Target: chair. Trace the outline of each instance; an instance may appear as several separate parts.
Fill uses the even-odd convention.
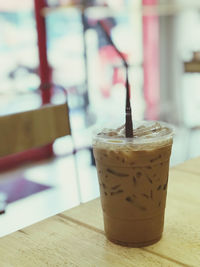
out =
[[[52,143],[56,139],[63,136],[67,135],[71,135],[71,131],[70,127],[68,107],[67,103],[63,103],[65,104],[53,105],[51,104],[43,106],[41,108],[24,112],[15,113],[10,115],[0,116],[0,157],[8,156],[9,155],[22,152],[31,149],[36,148]],[[6,198],[5,194],[0,192],[0,214],[4,213],[6,204]]]
[[[65,104],[53,105],[46,105],[38,109],[28,111],[24,112],[20,112],[15,114],[0,116],[0,157],[6,156],[12,154],[22,152],[29,149],[36,148],[41,146],[46,145],[52,142],[59,137],[72,134],[71,133],[69,120],[68,107],[66,103]]]

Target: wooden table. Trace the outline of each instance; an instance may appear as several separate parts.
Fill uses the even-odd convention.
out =
[[[49,266],[101,266],[105,267],[110,266],[120,266],[124,267],[137,266],[153,267],[158,266],[200,266],[200,158],[196,158],[171,169],[169,183],[165,225],[165,229],[162,240],[154,245],[144,248],[127,248],[116,245],[106,240],[103,229],[103,222],[99,199],[94,200],[88,203],[79,206],[24,229],[18,231],[13,234],[4,237],[0,239],[0,267]]]

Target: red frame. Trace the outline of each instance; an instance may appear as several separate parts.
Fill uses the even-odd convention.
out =
[[[47,54],[47,46],[46,27],[45,18],[42,14],[42,9],[46,7],[46,0],[34,0],[35,6],[35,12],[36,24],[38,40],[39,63],[39,71],[41,84],[40,87],[42,95],[42,98],[43,104],[49,103],[51,99],[51,81],[52,83],[51,74],[52,72],[50,67],[48,63]]]
[[[146,103],[146,113],[145,115],[146,119],[154,120],[158,119],[159,114],[160,92],[160,81],[159,76],[160,78],[159,67],[159,19],[157,15],[144,15],[143,18],[143,61],[144,83],[144,96]],[[156,6],[159,2],[156,0],[142,0],[143,5],[147,5]]]
[[[38,40],[39,64],[40,86],[42,100],[42,104],[50,103],[51,97],[51,76],[52,71],[48,63],[47,54],[47,48],[46,27],[45,18],[41,14],[41,10],[47,6],[45,0],[34,0],[35,8],[35,15],[37,32]],[[34,149],[17,154],[4,157],[0,159],[0,170],[6,170],[17,166],[22,163],[44,159],[53,156],[53,151],[52,144],[49,145],[35,149]]]

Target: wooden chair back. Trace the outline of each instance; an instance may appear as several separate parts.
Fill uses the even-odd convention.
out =
[[[66,103],[62,104],[56,105],[46,105],[41,107],[41,108],[24,112],[15,113],[10,115],[0,116],[0,157],[6,156],[12,154],[22,152],[26,150],[43,146],[52,143],[56,139],[63,136],[71,134],[69,118],[69,114],[68,107]]]

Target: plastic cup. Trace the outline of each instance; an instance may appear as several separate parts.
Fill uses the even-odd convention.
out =
[[[169,163],[173,138],[173,130],[171,126],[165,123],[158,122],[164,130],[159,134],[155,129],[150,130],[150,135],[145,133],[149,126],[156,122],[149,122],[143,121],[138,124],[146,127],[141,128],[140,132],[144,131],[144,135],[139,137],[127,138],[110,134],[111,136],[96,133],[93,138],[93,151],[97,168],[104,222],[104,226],[106,237],[113,242],[121,245],[133,247],[141,247],[150,245],[160,240],[163,230],[168,179]]]

